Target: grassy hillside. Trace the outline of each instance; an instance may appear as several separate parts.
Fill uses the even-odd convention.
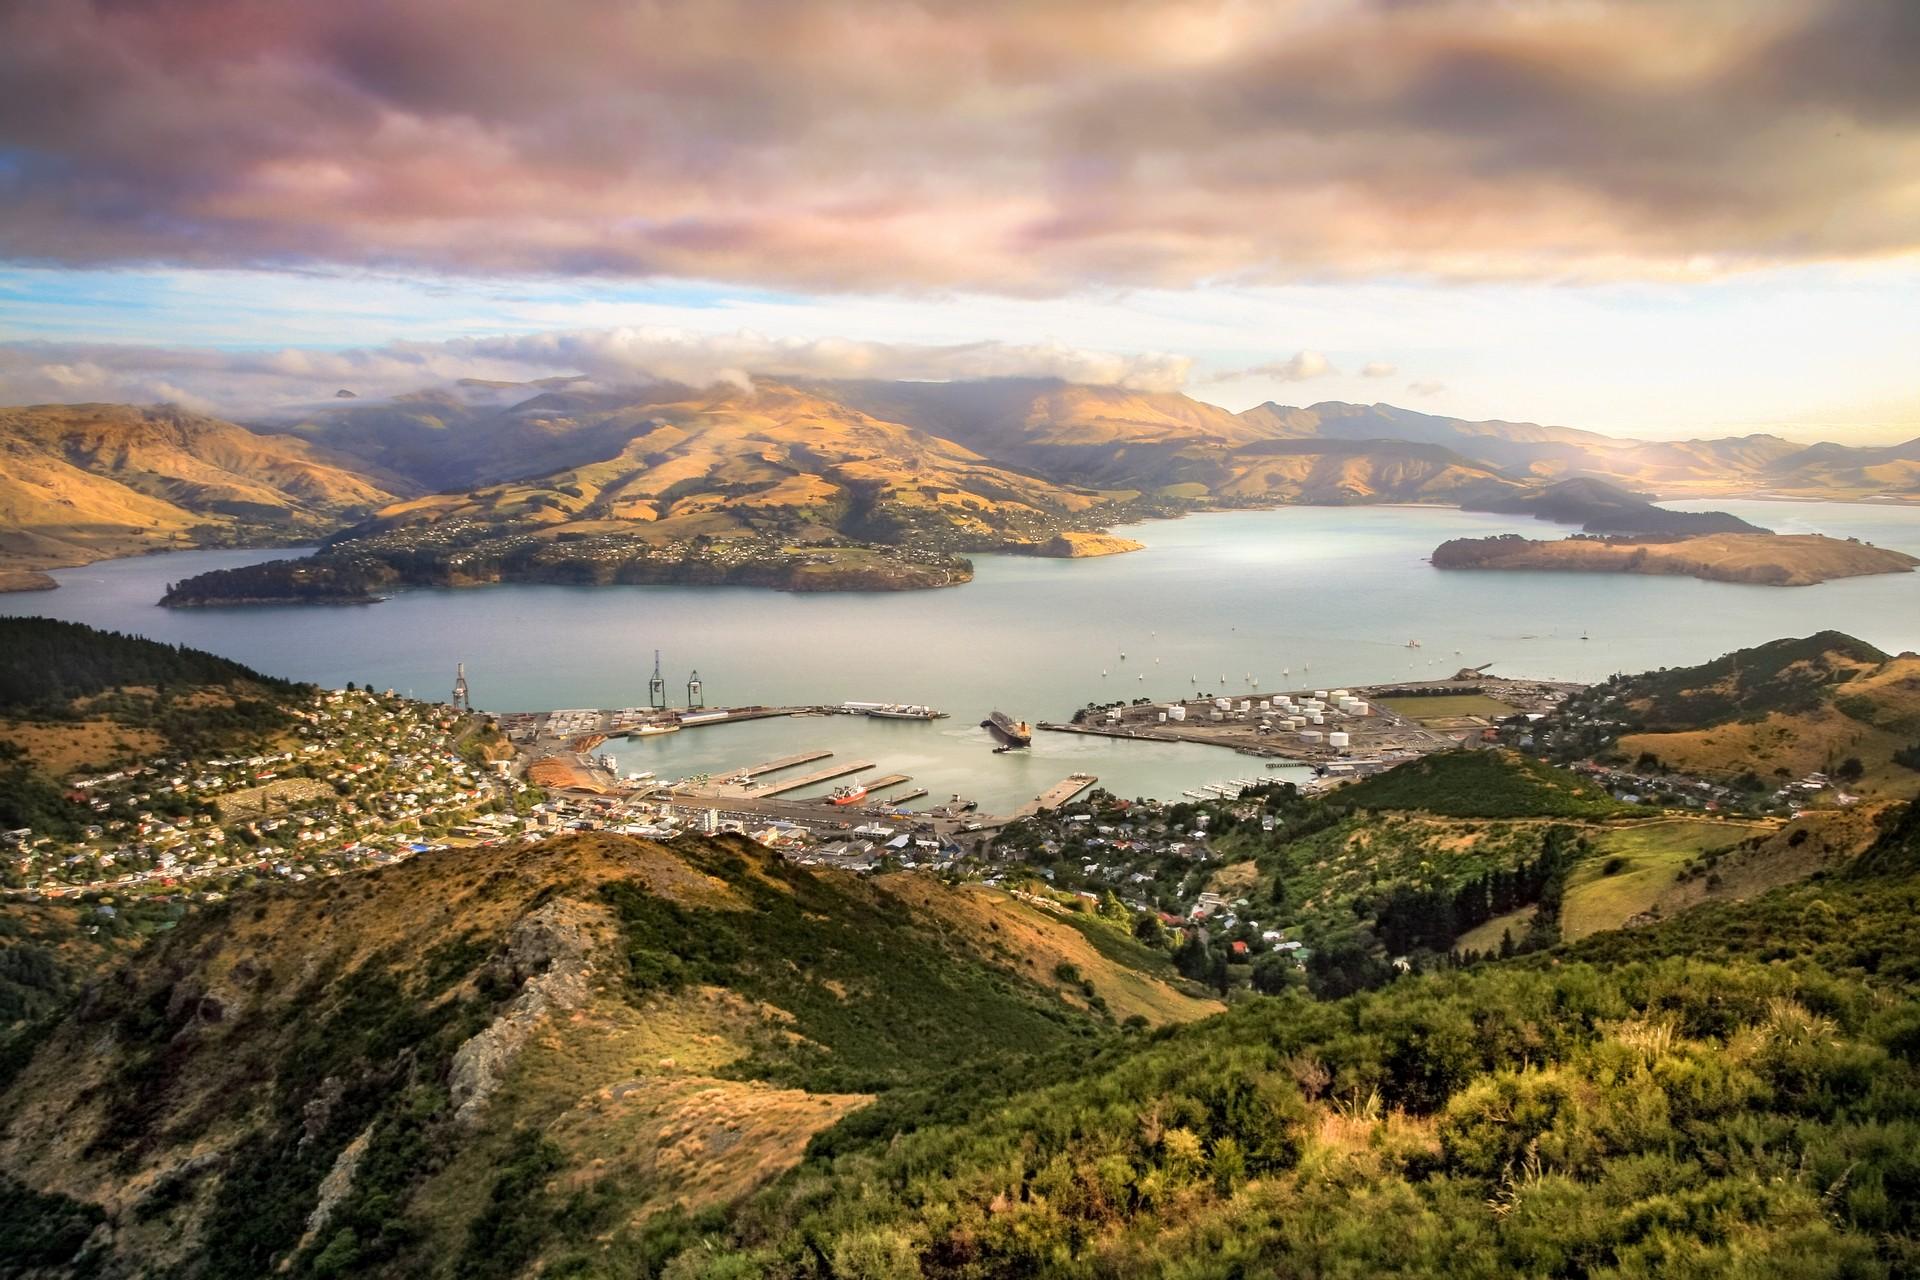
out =
[[[1516,753],[1490,750],[1440,753],[1405,764],[1339,789],[1336,801],[1346,807],[1368,810],[1416,810],[1453,817],[1507,818],[1522,817],[1602,818],[1625,810],[1603,790],[1585,780]]]
[[[769,385],[752,390],[657,391],[639,403],[616,397],[552,393],[464,426],[480,458],[502,448],[522,466],[565,458],[558,470],[516,471],[505,460],[490,470],[513,478],[394,504],[340,535],[315,558],[202,577],[169,593],[169,604],[256,600],[362,599],[388,586],[522,580],[598,583],[725,582],[803,589],[879,589],[942,586],[971,576],[963,552],[1005,549],[1047,551],[1061,534],[1095,529],[1123,512],[1108,494],[1050,482],[985,458],[961,445],[791,388]]]
[[[1817,771],[1835,775],[1849,791],[1866,796],[1908,796],[1920,789],[1920,769],[1899,762],[1920,740],[1920,656],[1890,656],[1852,637],[1829,631],[1744,649],[1704,664],[1612,679],[1571,699],[1544,729],[1552,751],[1559,756],[1601,755],[1724,782],[1746,779],[1758,785],[1777,785]]]
[[[1256,1001],[1141,1046],[1112,1050],[1071,1077],[1010,1093],[979,1089],[965,1120],[836,1144],[694,1243],[706,1275],[1617,1275],[1868,1276],[1910,1274],[1920,1213],[1920,1068],[1915,863],[1891,838],[1875,858],[1898,873],[1800,887],[1544,957],[1437,975],[1324,1006],[1293,997]]]
[[[391,501],[405,484],[369,465],[290,437],[257,433],[231,423],[174,409],[107,405],[49,405],[0,409],[0,568],[44,568],[168,548],[283,542],[319,535]]]
[[[568,1274],[621,1234],[635,1242],[741,1198],[801,1159],[810,1139],[834,1125],[910,1124],[947,1114],[957,1086],[1054,1070],[1123,1038],[1121,1009],[1146,1001],[1165,1019],[1210,1011],[1155,977],[1087,966],[1085,983],[1061,979],[1055,957],[1087,944],[1068,923],[1003,897],[942,902],[939,885],[901,886],[791,868],[748,842],[658,844],[584,835],[530,848],[424,856],[380,871],[253,895],[184,920],[70,1020],[45,1033],[0,1100],[0,1171],[49,1224],[102,1213],[115,1227],[100,1263],[108,1271],[218,1276],[378,1274],[512,1276],[544,1257]],[[955,924],[982,911],[984,926]]]
[[[299,687],[204,652],[45,618],[0,618],[0,829],[30,828],[38,834],[71,834],[93,818],[62,783],[69,774],[172,751],[186,757],[271,741],[291,724],[285,702]],[[178,800],[171,795],[153,802],[156,808],[170,809]]]

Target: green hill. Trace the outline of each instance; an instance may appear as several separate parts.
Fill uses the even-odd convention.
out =
[[[1339,805],[1365,810],[1417,810],[1445,816],[1491,818],[1599,818],[1622,812],[1624,808],[1595,784],[1526,756],[1504,751],[1470,751],[1433,754],[1361,780],[1336,792]]]

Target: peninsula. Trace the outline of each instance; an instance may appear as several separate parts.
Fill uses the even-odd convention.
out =
[[[1708,580],[1783,586],[1804,586],[1839,578],[1911,571],[1920,563],[1914,556],[1860,542],[1817,535],[1777,535],[1762,533],[1720,533],[1677,537],[1642,536],[1600,537],[1578,535],[1560,540],[1533,540],[1514,535],[1451,540],[1438,546],[1430,558],[1435,568],[1455,570],[1530,570],[1631,573],[1687,576]]]

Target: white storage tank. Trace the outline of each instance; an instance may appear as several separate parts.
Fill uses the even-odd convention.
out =
[[[1250,701],[1243,700],[1238,703],[1237,711],[1244,714],[1250,710]]]
[[[1317,730],[1308,729],[1300,731],[1299,737],[1303,742],[1316,744],[1320,742],[1323,736],[1321,732]]]
[[[1313,697],[1318,700],[1325,700],[1329,695],[1327,690],[1322,689],[1314,691]]]
[[[1366,716],[1370,714],[1370,706],[1367,702],[1356,699],[1350,708],[1350,713],[1356,716]]]
[[[1210,719],[1217,722],[1225,720],[1226,713],[1216,707],[1210,714]]]
[[[1344,699],[1350,696],[1350,691],[1346,689],[1337,689],[1332,691],[1330,696],[1336,700]]]
[[[1263,712],[1271,711],[1272,707],[1271,700],[1263,699],[1258,702],[1258,709]]]
[[[1167,722],[1169,718],[1169,712],[1162,712],[1158,713],[1157,722],[1163,724]]]
[[[1187,714],[1187,709],[1183,706],[1173,706],[1168,708],[1164,718],[1177,722],[1185,721]]]
[[[1350,734],[1344,731],[1334,731],[1327,734],[1327,742],[1329,746],[1336,748],[1346,748],[1350,742]]]
[[[1317,712],[1308,717],[1309,722],[1315,725],[1320,725],[1325,723],[1325,718],[1323,714]]]
[[[1229,699],[1223,697],[1219,697],[1214,699],[1213,703],[1214,707],[1222,711],[1230,709],[1231,703]]]

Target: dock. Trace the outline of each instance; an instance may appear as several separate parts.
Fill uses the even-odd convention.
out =
[[[830,750],[814,750],[782,757],[777,759],[757,764],[729,773],[728,778],[755,778],[771,773],[828,758],[833,754]]]
[[[851,761],[839,763],[795,778],[783,780],[767,786],[754,788],[749,794],[759,797],[774,796],[833,780],[874,767],[874,761]]]
[[[1098,782],[1097,776],[1089,774],[1073,774],[1051,787],[1033,800],[1018,808],[1001,821],[1010,822],[1036,815],[1046,810],[1058,808]]]
[[[891,774],[866,784],[868,791],[872,793],[904,784],[912,780],[910,775],[900,774]]]

